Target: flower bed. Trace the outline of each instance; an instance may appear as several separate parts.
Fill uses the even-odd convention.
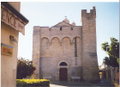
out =
[[[50,80],[44,79],[18,79],[16,80],[17,86],[18,87],[49,87],[50,82],[48,81]]]

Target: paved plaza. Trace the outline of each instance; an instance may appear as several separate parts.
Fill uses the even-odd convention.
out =
[[[97,83],[92,83],[78,82],[51,82],[50,87],[114,87],[110,82],[106,81],[102,81]]]

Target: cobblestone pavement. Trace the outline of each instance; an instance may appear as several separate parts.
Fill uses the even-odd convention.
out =
[[[51,82],[50,87],[115,87],[109,82],[104,82],[106,81],[102,82],[96,83],[91,83],[77,82]]]

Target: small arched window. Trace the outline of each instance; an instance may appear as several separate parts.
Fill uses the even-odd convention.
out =
[[[60,28],[60,32],[62,29],[62,25]]]
[[[60,66],[67,66],[67,63],[63,62],[62,63],[61,61]]]

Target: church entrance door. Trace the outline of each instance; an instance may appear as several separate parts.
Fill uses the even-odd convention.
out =
[[[67,68],[60,68],[59,73],[59,80],[62,81],[67,81]]]

